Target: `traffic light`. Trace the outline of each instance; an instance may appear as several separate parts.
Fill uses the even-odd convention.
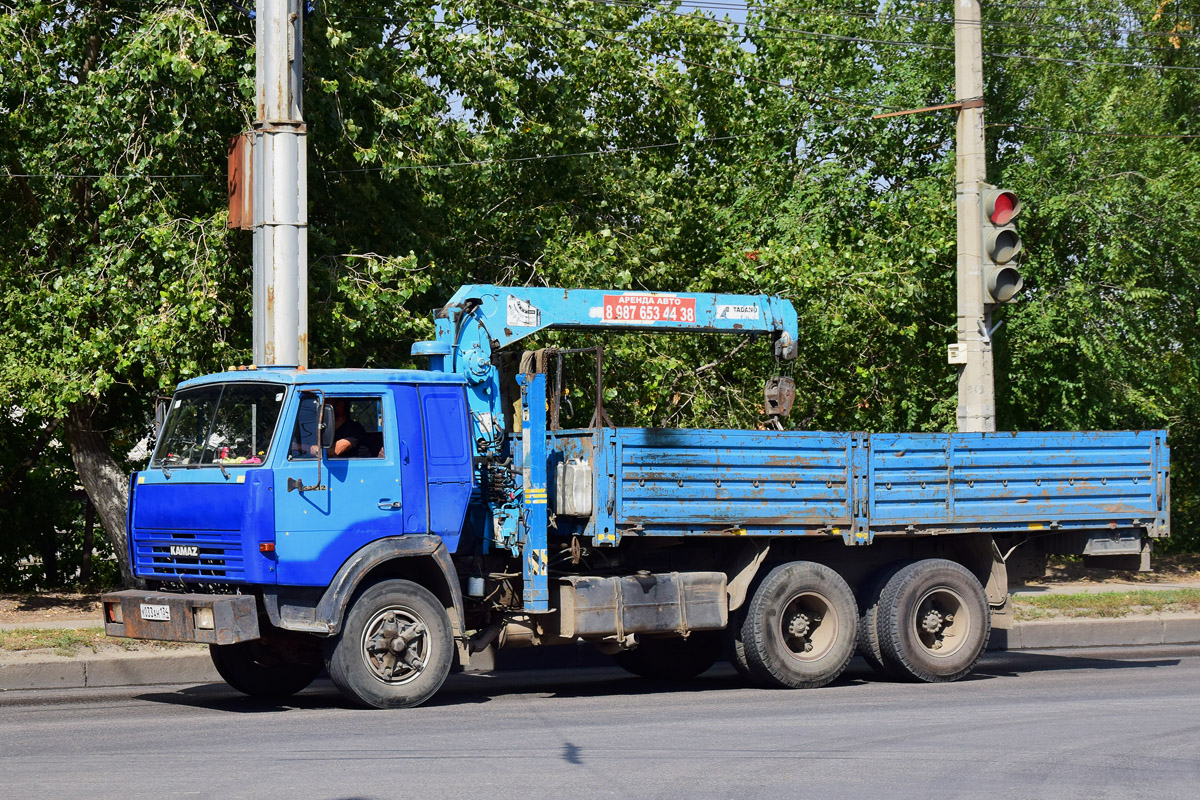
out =
[[[1012,223],[1019,214],[1022,207],[1020,200],[1014,192],[984,184],[981,192],[982,218],[981,234],[982,241],[985,302],[990,304],[1007,303],[1013,301],[1023,286],[1023,281],[1013,261],[1022,249],[1021,239]]]

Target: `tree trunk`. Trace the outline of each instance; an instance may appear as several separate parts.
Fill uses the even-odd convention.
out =
[[[79,403],[72,407],[65,421],[66,436],[77,473],[111,543],[119,565],[123,584],[132,587],[135,583],[129,560],[126,515],[128,500],[128,478],[111,455],[104,434],[95,428],[93,418],[94,408],[89,404]]]

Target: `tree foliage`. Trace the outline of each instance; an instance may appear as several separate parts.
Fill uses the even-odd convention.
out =
[[[811,428],[938,430],[954,426],[956,377],[944,349],[954,338],[954,119],[951,111],[872,120],[873,113],[951,102],[954,83],[952,2],[751,3],[742,23],[685,3],[576,0],[350,0],[317,4],[305,33],[305,119],[309,126],[310,320],[314,365],[406,365],[410,343],[429,334],[429,313],[464,282],[777,293],[794,301],[802,324],[794,425]],[[66,445],[120,552],[125,457],[145,433],[150,399],[184,378],[249,358],[250,282],[248,233],[225,230],[224,146],[253,116],[253,24],[234,3],[17,0],[0,15],[0,277],[0,402],[30,435],[49,430]],[[998,314],[997,394],[1002,429],[1171,427],[1175,458],[1174,519],[1179,542],[1197,542],[1198,228],[1200,148],[1198,113],[1197,0],[1044,0],[1036,5],[986,4],[984,38],[990,180],[1022,195],[1025,293]],[[608,341],[609,406],[623,425],[757,425],[762,380],[777,370],[763,347],[722,338],[630,337]]]

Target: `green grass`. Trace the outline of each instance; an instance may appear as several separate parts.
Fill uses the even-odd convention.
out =
[[[97,645],[105,641],[113,641],[106,639],[102,628],[76,629],[32,629],[0,630],[0,651],[19,651],[51,649],[57,654],[65,656],[75,656],[83,647],[95,651]]]
[[[1050,594],[1039,596],[1022,596],[1014,598],[1016,620],[1027,620],[1059,617],[1082,618],[1116,618],[1139,614],[1167,612],[1200,612],[1200,589],[1188,589],[1170,590],[1135,590],[1114,592],[1070,594]]]
[[[95,652],[100,649],[110,649],[119,648],[127,651],[202,648],[207,646],[189,643],[148,641],[106,636],[102,627],[78,629],[28,629],[0,630],[0,652],[50,650],[58,655],[70,657],[78,655],[84,650]]]

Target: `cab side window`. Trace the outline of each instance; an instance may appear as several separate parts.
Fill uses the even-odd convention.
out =
[[[384,457],[384,437],[382,397],[376,396],[348,396],[326,395],[325,402],[334,409],[334,444],[324,452],[327,459],[372,459]],[[294,424],[289,460],[316,458],[318,437],[317,429],[318,411],[318,395],[306,393],[302,395]]]
[[[335,420],[338,427],[335,433],[335,449],[348,443],[348,447],[338,454],[330,457],[353,458],[384,458],[384,439],[382,398],[376,396],[362,397],[331,398],[331,402],[335,402]],[[344,401],[340,412],[336,401]]]

